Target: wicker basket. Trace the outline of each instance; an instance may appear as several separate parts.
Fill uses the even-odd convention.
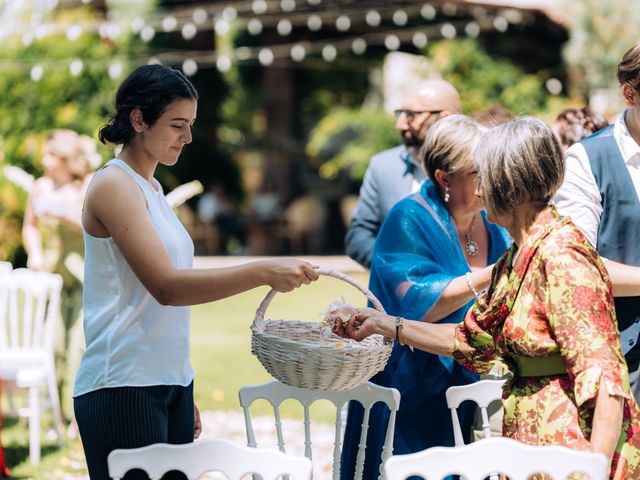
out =
[[[252,327],[252,352],[272,376],[285,384],[298,387],[313,389],[335,391],[351,389],[365,382],[384,368],[391,353],[393,342],[379,335],[372,335],[355,346],[345,348],[338,345],[345,344],[345,340],[333,334],[321,333],[319,322],[310,322],[291,320],[265,320],[264,315],[269,304],[277,292],[272,289],[259,306]],[[320,269],[318,273],[345,281],[362,292],[379,311],[385,312],[380,303],[368,289],[349,277],[339,272]]]

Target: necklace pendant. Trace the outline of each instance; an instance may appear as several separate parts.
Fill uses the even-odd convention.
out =
[[[476,256],[478,254],[479,248],[476,242],[471,239],[467,239],[466,245],[465,246],[465,250],[468,255],[472,257]]]

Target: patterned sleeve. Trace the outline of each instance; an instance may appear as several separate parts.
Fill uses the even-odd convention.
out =
[[[547,280],[546,296],[547,314],[549,322],[569,374],[574,384],[574,393],[578,407],[596,397],[602,380],[610,395],[629,399],[628,370],[621,350],[620,341],[615,315],[612,292],[605,268],[593,250],[578,242],[549,255],[544,267]]]
[[[468,311],[463,322],[457,325],[455,331],[453,355],[457,362],[469,370],[479,374],[488,374],[493,366],[496,359],[495,345],[494,340],[491,334],[483,329],[477,320],[478,311],[479,307],[477,303]]]

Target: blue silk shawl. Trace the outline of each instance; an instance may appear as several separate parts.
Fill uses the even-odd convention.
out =
[[[369,286],[389,314],[417,320],[422,319],[437,302],[450,281],[470,270],[462,249],[453,220],[432,181],[426,180],[419,192],[398,202],[387,215],[375,243]],[[401,346],[396,342],[390,359],[385,369],[371,380],[377,384],[397,388],[401,394],[400,409],[397,416],[394,444],[394,454],[412,453],[433,446],[453,446],[453,438],[450,414],[446,406],[445,391],[449,386],[467,384],[478,378],[452,359]],[[364,478],[377,478],[388,410],[375,406],[370,415]],[[353,471],[362,415],[361,406],[353,404],[349,409],[342,460],[341,479],[351,478]],[[484,211],[481,216],[489,232],[488,263],[492,264],[501,256],[511,243],[509,236],[502,228],[486,222]],[[461,323],[472,301],[439,322]],[[465,412],[459,410],[463,431],[469,431],[475,410],[472,406]]]

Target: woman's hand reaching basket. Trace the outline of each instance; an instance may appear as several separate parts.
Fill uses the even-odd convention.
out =
[[[303,284],[308,284],[319,279],[318,266],[302,260],[296,259],[278,259],[274,260],[266,260],[262,262],[265,268],[261,270],[265,276],[264,283],[279,292],[288,292],[299,287]]]
[[[337,335],[346,338],[361,341],[371,335],[378,334],[393,339],[395,335],[394,324],[394,318],[384,313],[372,308],[357,308],[351,317],[347,322],[335,322],[333,326],[333,332]]]

